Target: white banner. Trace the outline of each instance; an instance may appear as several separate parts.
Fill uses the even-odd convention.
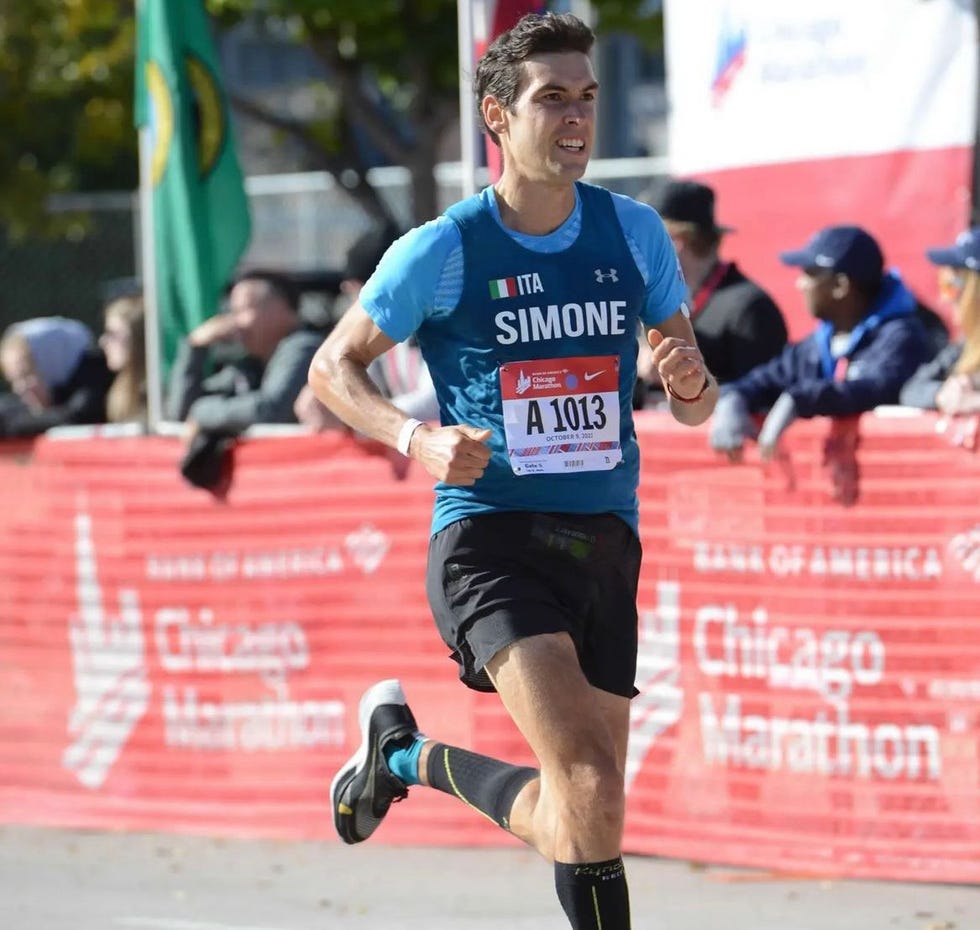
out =
[[[972,145],[975,131],[977,84],[977,29],[973,0],[720,0],[672,0],[666,10],[666,38],[670,110],[670,160],[675,174],[841,156]]]

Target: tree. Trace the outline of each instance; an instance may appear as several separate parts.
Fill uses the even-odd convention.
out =
[[[44,210],[48,194],[75,190],[132,189],[138,184],[137,149],[132,124],[134,26],[131,1],[115,0],[6,0],[0,6],[0,173],[0,224],[14,240],[30,232],[58,232],[58,222]]]
[[[447,130],[457,124],[458,106],[457,0],[332,0],[328,4],[318,0],[209,0],[209,8],[227,23],[250,17],[269,29],[285,30],[294,40],[310,49],[323,68],[321,98],[333,101],[328,114],[316,121],[302,121],[234,93],[233,102],[240,111],[279,129],[299,142],[311,159],[311,166],[335,174],[369,214],[386,219],[385,208],[366,178],[365,139],[391,163],[405,166],[409,170],[415,220],[427,220],[438,213],[434,166]],[[648,0],[600,0],[594,4],[600,15],[598,30],[627,29],[652,44],[662,39],[662,15],[640,15]],[[475,110],[462,117],[475,120]]]
[[[322,71],[310,89],[312,97],[324,103],[312,116],[291,114],[229,87],[233,104],[239,113],[269,125],[297,142],[305,154],[305,167],[331,172],[370,215],[384,219],[387,209],[367,179],[371,151],[410,171],[415,220],[425,220],[438,213],[434,172],[440,145],[458,117],[457,0],[204,0],[220,31],[246,21],[308,49]],[[134,33],[133,0],[4,0],[0,5],[0,190],[0,224],[12,235],[57,231],[56,223],[43,211],[47,196],[56,192],[133,189],[138,185],[137,139],[132,120]],[[649,43],[658,42],[662,31],[661,14],[643,14],[650,0],[595,0],[599,30],[626,29]]]

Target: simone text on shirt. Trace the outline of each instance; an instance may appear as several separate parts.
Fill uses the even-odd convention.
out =
[[[551,304],[543,308],[535,306],[497,312],[494,319],[497,329],[497,342],[502,345],[558,339],[565,337],[623,335],[627,330],[626,301],[613,300],[596,302]]]

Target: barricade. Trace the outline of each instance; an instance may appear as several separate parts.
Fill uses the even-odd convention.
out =
[[[357,748],[357,697],[376,678],[400,676],[425,733],[521,763],[534,763],[495,697],[463,689],[430,620],[422,583],[432,494],[430,480],[414,464],[405,476],[392,457],[341,436],[299,436],[244,441],[235,449],[233,483],[223,499],[187,485],[178,477],[179,440],[159,437],[41,440],[0,456],[0,822],[289,838],[333,839],[328,793],[332,773]],[[765,465],[751,449],[742,465],[730,465],[707,450],[706,435],[653,412],[637,418],[644,459],[641,496],[644,567],[639,594],[641,643],[628,766],[628,851],[827,875],[965,882],[980,881],[980,457],[931,414],[796,423],[779,460]],[[372,843],[495,845],[516,842],[444,795],[415,789],[382,825]]]

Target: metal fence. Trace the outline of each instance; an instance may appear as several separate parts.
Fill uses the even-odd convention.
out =
[[[100,329],[99,310],[116,288],[130,286],[135,275],[136,230],[135,196],[127,192],[63,197],[51,205],[66,233],[57,238],[10,242],[0,231],[0,331],[10,323],[32,317],[58,315],[78,318]]]
[[[253,214],[253,239],[243,263],[297,270],[318,268],[341,269],[347,249],[356,237],[368,227],[370,221],[330,174],[318,172],[251,177],[247,183]],[[659,182],[666,172],[666,160],[662,158],[631,158],[592,161],[587,179],[632,196]],[[371,169],[368,177],[400,225],[406,229],[413,225],[408,174],[403,167]],[[462,193],[462,175],[460,163],[439,164],[435,171],[440,211],[459,199]],[[485,172],[478,176],[478,184],[488,183]]]
[[[69,235],[55,241],[0,242],[0,329],[14,321],[36,316],[60,314],[79,318],[99,330],[101,307],[110,298],[138,283],[140,258],[138,198],[134,192],[62,196],[50,207],[68,222]],[[246,184],[252,208],[253,236],[241,266],[260,266],[290,272],[341,271],[348,248],[371,221],[332,176],[322,171],[249,177]],[[657,158],[593,160],[586,179],[633,196],[662,181],[666,170],[665,159]],[[402,227],[412,226],[409,177],[406,168],[374,168],[368,176]],[[444,163],[435,168],[441,210],[462,196],[462,175],[460,163]],[[477,182],[486,183],[485,174]]]

